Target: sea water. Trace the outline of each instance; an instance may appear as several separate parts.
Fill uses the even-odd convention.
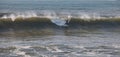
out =
[[[120,1],[118,0],[0,0],[0,57],[120,57]]]

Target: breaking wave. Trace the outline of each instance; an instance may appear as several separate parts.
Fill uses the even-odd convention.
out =
[[[24,18],[22,19],[34,17],[46,18],[50,18],[50,19],[59,17],[60,18],[68,19],[73,18],[87,19],[98,19],[111,18],[120,18],[120,14],[119,13],[115,13],[115,15],[113,12],[109,13],[105,13],[104,11],[102,12],[91,12],[77,11],[52,11],[46,10],[43,10],[39,11],[32,11],[18,12],[14,12],[10,13],[12,12],[8,13],[9,12],[5,13],[6,12],[0,13],[0,18],[7,19],[7,18],[11,18],[12,20],[13,21],[18,18]]]
[[[89,26],[93,25],[91,26],[100,25],[105,26],[105,25],[109,26],[118,25],[120,24],[120,18],[119,14],[103,14],[93,13],[81,12],[77,12],[79,13],[75,12],[73,14],[72,10],[71,12],[61,12],[47,11],[33,12],[35,11],[31,11],[27,12],[23,12],[7,13],[0,13],[0,26],[1,28],[5,27],[9,28],[7,27],[14,27],[18,26],[16,27],[29,26],[27,27],[31,26],[29,27],[33,26],[38,27],[38,26],[40,27],[49,26],[47,27],[51,26],[50,27],[52,26],[53,27],[57,25],[58,26],[70,27],[77,26],[75,27],[85,26]]]

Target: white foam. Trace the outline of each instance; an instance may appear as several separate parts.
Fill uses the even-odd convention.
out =
[[[14,46],[17,48],[27,49],[31,47],[32,46]]]
[[[85,19],[91,19],[91,17],[90,16],[86,14],[82,14],[80,17],[80,18]]]
[[[17,51],[16,54],[19,55],[25,55],[25,52]]]
[[[50,12],[43,14],[47,17],[45,18],[49,18],[51,21],[52,22],[59,26],[67,26],[67,24],[66,23],[70,21],[71,17],[70,15],[66,16],[61,16],[63,15],[56,16],[58,15],[54,12]]]
[[[87,55],[92,56],[94,56],[98,53],[94,52],[86,52]]]
[[[84,46],[73,46],[74,48],[78,48],[85,49]]]
[[[23,19],[27,18],[36,17],[43,18],[47,18],[51,19],[51,21],[57,25],[62,26],[66,26],[66,24],[65,23],[70,21],[71,18],[78,18],[86,20],[91,20],[92,18],[92,20],[96,19],[94,20],[99,19],[111,18],[111,15],[109,17],[109,14],[105,16],[108,16],[106,17],[105,17],[101,14],[100,13],[88,12],[81,12],[75,13],[71,12],[67,13],[69,12],[64,12],[64,10],[61,14],[61,12],[50,11],[44,10],[45,11],[36,12],[34,11],[20,12],[11,13],[10,15],[5,15],[0,18],[4,18],[3,19],[11,18],[12,21],[16,21],[14,20],[18,18],[23,18]],[[113,15],[115,14],[112,15],[113,16],[115,17],[113,18],[120,18],[120,15],[118,14]]]
[[[7,19],[9,17],[5,15],[1,18]]]
[[[56,17],[54,18],[52,18],[51,21],[57,25],[60,26],[68,26],[66,24],[66,20],[62,18]]]
[[[16,48],[13,52],[13,54],[25,56],[23,57],[32,57],[30,55],[26,55],[26,52],[22,51],[19,50],[23,49],[27,49],[31,47],[32,46],[15,46]]]
[[[20,18],[24,18],[22,19],[27,18],[34,17],[38,17],[36,13],[34,12],[26,12],[22,13],[18,12],[19,13],[13,13],[9,15],[5,15],[2,17],[0,17],[5,19],[9,18],[13,21],[15,21],[15,19]]]
[[[8,16],[9,19],[10,17],[13,22],[16,18],[17,17],[13,14],[10,14],[12,15]]]
[[[65,52],[59,49],[57,48],[59,47],[46,47],[48,51],[49,50],[51,52]]]
[[[120,45],[111,45],[116,48],[120,48]]]

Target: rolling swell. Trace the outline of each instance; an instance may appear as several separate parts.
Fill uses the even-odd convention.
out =
[[[26,28],[30,27],[28,28],[33,27],[42,27],[42,28],[46,26],[52,26],[50,27],[55,26],[49,19],[45,18],[39,18],[41,19],[37,18],[30,18],[22,20],[24,19],[20,18],[19,18],[17,19],[14,21],[13,21],[10,19],[1,19],[0,23],[0,27],[3,28]]]
[[[95,19],[91,20],[93,19],[89,20],[79,19],[73,19],[75,18],[71,19],[72,20],[68,23],[69,27],[76,28],[84,27],[85,28],[110,28],[119,27],[120,23],[120,19],[119,18],[115,18],[101,19],[97,19],[93,20]]]
[[[65,28],[63,27],[72,28],[84,28],[82,27],[91,28],[93,27],[94,28],[98,28],[102,27],[106,28],[111,27],[119,27],[120,23],[120,19],[119,18],[115,18],[101,19],[91,19],[85,20],[87,19],[74,18],[68,19],[71,21],[65,20],[63,20],[67,23],[64,23],[68,26],[60,26],[56,24],[51,21],[53,19],[45,18],[31,17],[32,18],[28,18],[22,19],[24,18],[18,18],[14,20],[16,21],[12,21],[10,18],[4,19],[0,19],[0,28],[57,28],[61,27]]]

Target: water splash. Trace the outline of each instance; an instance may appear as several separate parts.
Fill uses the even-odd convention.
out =
[[[52,22],[59,26],[67,26],[66,21],[67,20],[57,17],[58,18],[54,17],[56,18],[51,19]]]

